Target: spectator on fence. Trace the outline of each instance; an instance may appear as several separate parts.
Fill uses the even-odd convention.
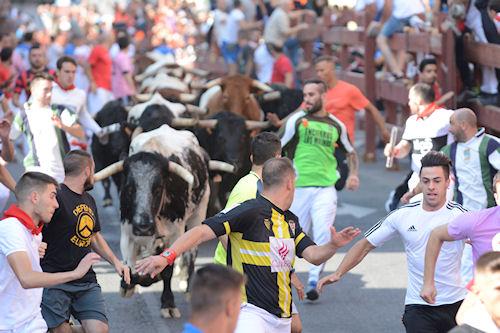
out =
[[[422,0],[413,1],[401,0],[393,0],[392,5],[392,13],[389,19],[384,24],[380,32],[377,37],[377,45],[384,56],[386,64],[391,74],[394,79],[400,79],[404,78],[403,65],[404,54],[399,53],[397,60],[389,46],[389,40],[396,32],[402,32],[405,26],[409,26],[412,20],[416,15],[423,14],[425,10],[425,7]]]
[[[242,5],[240,0],[235,0],[233,4],[233,8],[228,16],[225,28],[222,32],[221,40],[222,42],[222,55],[228,67],[229,76],[238,73],[238,67],[237,62],[240,51],[239,40],[239,34],[240,30],[249,30],[261,26],[261,22],[252,22],[245,20],[245,16],[242,10]]]
[[[471,0],[466,16],[465,25],[472,30],[474,34],[474,38],[477,42],[484,43],[491,43],[500,44],[498,32],[496,30],[495,25],[488,13],[488,1],[484,0]],[[482,66],[482,80],[480,90],[480,101],[484,104],[491,104],[498,105],[498,89],[499,81],[493,67]]]
[[[295,66],[299,65],[298,64],[297,54],[300,47],[296,38],[297,33],[302,30],[308,28],[308,24],[304,23],[300,23],[292,27],[290,21],[294,19],[298,19],[305,12],[302,10],[298,10],[292,11],[292,0],[272,0],[271,3],[275,8],[266,24],[264,31],[264,41],[279,47],[283,47],[285,52]]]

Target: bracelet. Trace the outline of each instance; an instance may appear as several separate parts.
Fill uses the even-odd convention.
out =
[[[163,257],[167,260],[168,265],[173,265],[173,264],[175,260],[177,255],[175,251],[171,249],[166,249],[159,255]]]

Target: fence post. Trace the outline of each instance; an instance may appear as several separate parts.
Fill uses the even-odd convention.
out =
[[[375,104],[376,98],[376,89],[375,66],[374,56],[376,47],[375,38],[371,38],[365,32],[364,36],[365,64],[364,72],[365,80],[365,89],[366,97],[370,100],[372,104]],[[370,112],[365,112],[365,147],[364,162],[375,162],[376,158],[375,152],[376,148],[376,137],[377,137],[374,119]]]

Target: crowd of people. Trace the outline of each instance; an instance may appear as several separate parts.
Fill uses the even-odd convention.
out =
[[[0,332],[107,332],[109,328],[104,299],[92,265],[104,258],[128,285],[132,271],[155,277],[183,253],[208,240],[220,238],[213,264],[196,270],[191,285],[191,316],[184,332],[303,332],[301,319],[292,296],[292,285],[300,298],[315,302],[325,287],[340,280],[372,251],[397,235],[403,240],[408,266],[408,282],[403,319],[406,332],[498,332],[500,328],[500,140],[479,126],[476,113],[466,108],[451,110],[444,106],[454,93],[442,91],[437,80],[438,62],[433,58],[419,58],[418,81],[410,85],[408,102],[410,113],[400,142],[389,142],[391,137],[378,104],[367,99],[358,87],[337,78],[335,57],[319,55],[309,64],[304,58],[296,35],[310,26],[302,21],[305,16],[338,18],[325,1],[257,0],[217,1],[203,11],[190,1],[163,0],[155,4],[132,0],[127,6],[117,5],[106,15],[106,10],[89,2],[71,6],[39,5],[36,22],[7,1],[0,6],[2,25],[0,36],[0,100],[3,116],[0,122],[0,209],[5,212],[0,224]],[[179,64],[194,63],[205,50],[196,43],[204,32],[207,36],[207,47],[226,62],[228,74],[243,73],[264,82],[302,90],[303,100],[300,108],[282,120],[270,112],[268,119],[279,131],[257,133],[250,146],[252,170],[234,186],[224,210],[182,235],[159,255],[144,258],[131,268],[123,264],[102,237],[97,203],[88,192],[94,187],[95,166],[89,147],[90,140],[106,140],[107,132],[93,118],[107,102],[117,100],[123,105],[133,105],[137,91],[134,57],[145,49],[170,57]],[[360,183],[358,154],[353,144],[356,136],[356,112],[363,110],[373,117],[385,144],[384,154],[391,159],[411,158],[411,172],[391,194],[386,206],[389,214],[376,223],[350,248],[333,274],[321,277],[325,262],[362,233],[358,227],[334,229],[339,191],[359,189]],[[440,12],[448,10],[448,28],[455,29],[457,49],[463,44],[463,35],[469,27],[480,42],[499,43],[499,1],[433,1],[390,1],[392,8],[380,1],[357,2],[356,10],[372,12],[373,21],[367,29],[372,33],[392,79],[414,78],[406,69],[404,54],[395,57],[388,46],[389,37],[408,26],[414,29],[432,29]],[[480,94],[490,101],[498,98],[498,69],[483,68]],[[456,57],[465,90],[473,92],[475,83],[464,58]],[[297,256],[311,263],[305,287],[294,270]],[[25,174],[14,180],[5,165],[22,155]],[[318,78],[301,82],[297,73],[311,66]],[[12,191],[17,201],[4,211]]]

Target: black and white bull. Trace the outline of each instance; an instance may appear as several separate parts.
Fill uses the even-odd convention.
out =
[[[123,170],[123,180],[120,198],[121,220],[122,220],[120,245],[123,259],[129,267],[134,267],[136,260],[146,256],[159,253],[162,249],[171,245],[181,234],[199,224],[205,219],[210,192],[208,177],[209,160],[207,154],[200,146],[194,134],[188,131],[178,131],[164,124],[160,128],[137,135],[131,143],[129,157],[103,171],[111,173]],[[180,317],[180,313],[176,307],[170,283],[174,269],[170,265],[160,274],[164,287],[161,298],[161,315],[166,318],[171,317]],[[178,261],[184,261],[181,288],[186,288],[189,277],[193,270],[196,250],[184,254]],[[121,292],[127,296],[132,295],[136,284],[147,286],[159,280],[133,274],[131,285],[127,286],[122,282]]]
[[[290,89],[285,87],[281,85],[270,85],[274,91],[273,93],[265,94],[257,96],[257,100],[266,118],[269,113],[275,114],[279,119],[283,119],[293,112],[299,108],[302,103],[303,99],[303,92],[298,89]]]

